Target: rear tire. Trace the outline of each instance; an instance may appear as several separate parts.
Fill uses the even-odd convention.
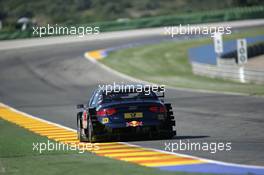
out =
[[[168,129],[168,134],[166,136],[167,139],[170,139],[177,135],[176,129],[176,125],[175,118],[173,114],[173,110],[172,109],[171,104],[165,104],[167,112],[166,125],[167,131]],[[175,127],[175,130],[173,130],[173,127]]]
[[[88,140],[91,144],[92,143],[96,142],[96,138],[94,134],[93,127],[91,119],[91,117],[89,117],[88,124]]]
[[[81,142],[87,141],[86,140],[86,139],[82,134],[82,130],[83,130],[81,122],[81,118],[82,112],[79,112],[77,115],[77,139]]]

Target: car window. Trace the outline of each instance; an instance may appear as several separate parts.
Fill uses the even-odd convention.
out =
[[[97,105],[101,104],[102,100],[103,102],[103,98],[102,94],[100,94],[97,99],[96,102]]]
[[[91,100],[90,105],[91,107],[95,107],[97,103],[100,92],[101,91],[96,91],[93,96]]]
[[[135,92],[137,93],[115,93],[109,94],[105,96],[104,102],[114,101],[129,100],[129,99],[134,100],[151,99],[157,99],[156,93],[152,92],[150,94],[146,94],[143,92],[139,93]]]
[[[93,92],[88,102],[88,105],[91,106],[92,102],[93,99],[96,92],[96,90],[94,91]]]

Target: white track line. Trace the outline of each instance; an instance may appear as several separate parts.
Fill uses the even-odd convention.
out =
[[[154,83],[138,79],[128,75],[124,74],[109,67],[102,63],[101,63],[89,55],[88,53],[93,51],[89,51],[85,53],[84,52],[84,57],[91,62],[97,65],[103,69],[111,73],[133,82],[136,82],[144,84],[153,85],[157,85]],[[244,96],[250,96],[250,94],[242,93],[229,92],[221,91],[206,90],[198,89],[184,88],[174,87],[166,85],[166,88],[174,90],[176,90],[188,92],[195,92],[211,94],[220,94],[227,95]],[[257,97],[261,97],[263,96],[259,96]]]
[[[264,169],[264,166],[248,165],[232,163],[225,162],[212,160],[210,159],[203,158],[195,156],[188,155],[179,153],[171,152],[166,151],[152,148],[147,148],[145,149],[147,149],[163,153],[166,153],[179,156],[190,158],[197,159],[204,161],[206,162],[204,163],[210,163],[222,165],[231,166],[246,168],[251,168]],[[139,148],[144,148],[146,147],[144,147],[137,145],[132,144],[125,142],[118,142],[120,143],[132,146],[141,147]]]
[[[198,159],[211,163],[229,166],[233,166],[247,168],[258,168],[263,169],[264,167],[260,166],[246,165],[240,164],[230,163],[219,161],[212,160],[184,154],[179,153],[169,152],[161,150],[150,148],[148,148],[148,149],[171,154],[180,156],[187,157],[191,158]],[[114,74],[131,81],[139,82],[145,84],[155,84],[150,82],[149,82],[138,79],[124,74],[113,69],[99,62],[95,59],[94,58],[89,56],[86,51],[86,53],[84,55],[85,58],[90,61],[96,64],[102,68]],[[202,90],[195,90],[191,89],[179,88],[171,87],[169,86],[170,89],[174,89],[178,90],[195,92],[208,93],[219,94],[234,95],[238,95],[249,96],[246,94],[237,93],[221,92],[210,91]],[[124,142],[119,142],[128,145],[145,148],[144,147],[137,145],[131,144]]]
[[[180,153],[170,152],[162,150],[151,148],[141,146],[132,144],[125,142],[117,142],[119,143],[131,146],[147,149],[155,151],[162,153],[165,153],[180,156],[185,157],[202,160],[203,161],[205,161],[205,163],[212,163],[222,165],[239,167],[246,168],[252,168],[263,169],[264,167],[264,166],[245,165],[242,164],[230,163],[219,161],[212,160],[204,158],[200,158],[200,157],[183,154]],[[12,107],[2,103],[0,103],[0,106],[3,106],[8,108],[17,113],[21,114],[30,118],[34,119],[50,124],[60,127],[67,130],[76,132],[76,130],[50,121],[43,119],[40,118],[29,114],[18,110]]]
[[[0,107],[1,106],[8,108],[13,111],[17,113],[21,114],[30,118],[38,120],[42,122],[43,122],[57,126],[70,131],[74,131],[77,132],[76,130],[62,125],[46,120],[38,117],[36,117],[27,113],[20,111],[12,107],[2,103],[0,103]]]

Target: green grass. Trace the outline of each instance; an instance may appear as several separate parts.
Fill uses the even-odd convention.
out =
[[[32,150],[32,144],[38,142],[47,142],[47,138],[35,134],[15,125],[0,119],[0,174],[17,174],[21,175],[36,174],[40,175],[53,174],[61,174],[65,175],[72,174],[112,175],[126,175],[124,174],[133,175],[151,175],[149,174],[158,175],[173,175],[181,174],[186,175],[189,173],[180,173],[161,171],[155,168],[150,168],[128,163],[94,155],[90,153],[85,153],[81,154],[76,151],[53,151],[40,153]]]
[[[101,62],[114,69],[125,74],[147,81],[176,87],[187,88],[201,89],[205,90],[222,91],[242,93],[260,95],[264,95],[264,90],[263,85],[249,84],[244,84],[227,80],[217,79],[199,76],[193,74],[191,68],[188,58],[188,49],[192,47],[200,46],[200,45],[212,43],[212,39],[199,39],[195,40],[172,42],[164,42],[157,44],[125,49],[113,52],[112,52],[105,58]],[[264,34],[264,28],[251,29],[251,30],[233,34],[224,38],[226,40],[244,37],[255,36],[262,34]]]

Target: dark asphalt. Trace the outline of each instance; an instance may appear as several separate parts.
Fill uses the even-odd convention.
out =
[[[55,45],[39,47],[0,51],[0,101],[11,106],[35,116],[73,128],[76,128],[75,107],[76,104],[86,102],[92,90],[99,84],[103,84],[115,82],[124,82],[127,81],[102,69],[95,64],[90,62],[83,57],[84,51],[123,45],[127,43],[150,40],[154,38],[127,38],[116,40],[102,40],[94,42],[83,42],[72,44]],[[185,142],[206,142],[210,143],[221,142],[232,142],[232,151],[220,151],[214,154],[207,151],[177,151],[180,153],[188,154],[216,160],[253,165],[264,165],[264,98],[260,97],[248,96],[226,95],[209,93],[193,92],[178,90],[168,90],[167,95],[167,100],[172,102],[177,122],[178,137],[172,140],[161,140],[135,141],[130,143],[163,150],[165,149],[164,142],[179,143],[180,138]]]

